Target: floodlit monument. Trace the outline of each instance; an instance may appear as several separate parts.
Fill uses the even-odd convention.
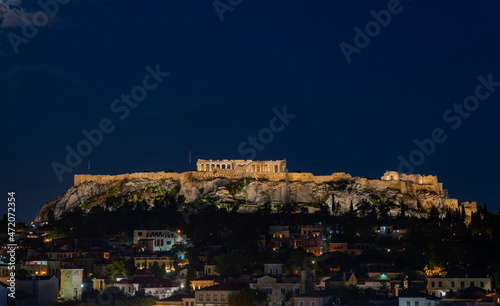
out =
[[[252,161],[254,160],[229,160],[225,159],[221,160],[212,160],[198,159],[197,164],[197,171],[214,171],[219,169],[240,170],[244,171],[246,173],[284,173],[286,170],[286,160]]]
[[[75,269],[70,268],[66,269],[61,269],[61,276],[60,283],[61,281],[60,293],[60,297],[66,300],[77,299],[81,297],[82,293],[82,289],[83,269]]]

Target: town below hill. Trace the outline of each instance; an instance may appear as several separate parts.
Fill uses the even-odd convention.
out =
[[[250,196],[250,189],[271,182],[253,176],[242,180],[220,177],[197,181],[192,179],[177,183],[173,178],[169,185],[144,184],[148,179],[118,180],[102,183],[87,181],[76,186],[93,186],[102,190],[73,208],[62,211],[57,216],[49,211],[43,221],[29,225],[19,223],[14,237],[19,246],[16,250],[15,277],[18,302],[27,305],[218,305],[375,305],[456,305],[457,301],[471,305],[498,305],[500,284],[500,215],[489,212],[486,204],[467,211],[464,206],[431,206],[427,209],[413,207],[405,201],[398,202],[388,194],[400,194],[404,191],[390,189],[385,194],[369,193],[365,201],[347,200],[339,195],[339,189],[351,194],[357,179],[323,183],[334,191],[330,206],[327,200],[306,204],[292,201],[280,203],[266,200],[259,204],[248,203],[237,195],[243,192]],[[2,283],[10,282],[6,235],[2,239],[0,275]],[[195,191],[199,184],[214,185],[206,190],[198,190],[196,201],[186,201],[187,193],[183,193],[190,183]],[[229,203],[213,197],[224,190],[240,204]],[[293,183],[308,185],[317,183],[288,180],[290,194],[293,199]],[[7,295],[7,286],[0,286],[0,295]],[[1,226],[7,227],[8,220],[5,215]],[[255,208],[245,211],[241,209],[251,205]]]

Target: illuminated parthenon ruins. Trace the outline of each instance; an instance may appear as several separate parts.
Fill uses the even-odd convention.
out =
[[[267,173],[284,173],[286,170],[286,160],[255,161],[251,160],[210,160],[198,159],[197,164],[197,170],[203,172],[212,171],[220,169],[237,170],[243,171],[246,173],[256,173],[260,172]]]

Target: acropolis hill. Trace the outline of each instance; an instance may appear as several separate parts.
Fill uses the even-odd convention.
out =
[[[307,207],[310,212],[317,203],[323,203],[333,210],[340,207],[340,211],[347,211],[352,203],[355,208],[363,202],[373,203],[378,199],[386,199],[396,206],[403,203],[416,214],[424,214],[432,207],[436,207],[443,212],[446,208],[457,209],[463,206],[468,214],[476,210],[476,202],[461,203],[456,199],[450,199],[436,176],[415,174],[408,175],[392,171],[385,172],[381,179],[370,179],[362,177],[354,177],[343,172],[337,172],[330,175],[314,175],[310,173],[288,173],[285,160],[256,161],[248,160],[210,160],[198,159],[197,170],[180,173],[170,172],[148,172],[117,175],[74,175],[74,186],[64,194],[44,204],[35,221],[39,222],[46,221],[49,211],[53,211],[56,218],[60,217],[63,212],[79,206],[85,210],[97,205],[102,205],[103,198],[110,195],[130,200],[137,199],[137,192],[145,187],[156,187],[167,192],[174,190],[177,197],[181,196],[186,205],[197,202],[202,198],[211,200],[215,202],[238,205],[239,211],[246,212],[251,211],[266,203],[278,206],[287,203],[300,207]],[[150,197],[158,196],[153,193]]]

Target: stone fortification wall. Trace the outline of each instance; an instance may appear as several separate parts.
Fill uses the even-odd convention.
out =
[[[149,179],[153,180],[162,179],[170,179],[182,181],[195,180],[208,180],[219,177],[225,177],[231,179],[240,179],[245,178],[264,179],[272,181],[284,181],[286,178],[286,173],[249,173],[242,170],[218,169],[216,171],[212,172],[191,171],[182,173],[168,172],[153,172],[136,173],[116,175],[96,175],[80,174],[74,176],[74,187],[84,182],[91,181],[103,184],[113,181],[140,179]],[[316,176],[311,173],[288,173],[288,179],[292,182],[296,181],[321,183],[346,179],[352,179],[351,175],[341,172],[326,176]]]
[[[386,171],[381,178],[382,181],[389,182],[405,182],[409,190],[423,190],[434,191],[440,194],[443,194],[443,184],[438,182],[437,176],[431,175],[426,175],[414,174],[408,175],[404,173],[400,173],[395,171]],[[420,187],[415,186],[415,184],[420,185],[424,185],[427,186],[423,189]]]
[[[458,199],[444,199],[444,204],[451,209],[454,210],[458,209],[459,205]]]
[[[472,213],[476,213],[477,211],[477,202],[473,201],[474,202],[470,202],[466,201],[468,202],[462,202],[461,205],[462,206],[464,207],[466,215],[470,217]]]
[[[442,193],[442,184],[435,185],[431,184],[422,184],[416,183],[412,181],[391,181],[371,179],[361,178],[356,178],[356,182],[360,184],[363,188],[379,190],[392,189],[399,190],[404,193],[415,193],[421,191],[425,191],[434,192],[441,195]]]
[[[92,181],[103,184],[113,181],[140,179],[149,179],[153,180],[162,179],[170,179],[182,181],[193,180],[207,180],[219,177],[224,177],[232,179],[240,179],[249,177],[256,179],[264,179],[272,181],[285,181],[287,173],[249,173],[243,170],[217,169],[216,171],[210,172],[191,171],[182,173],[168,172],[153,172],[135,173],[116,175],[94,175],[82,174],[74,176],[74,185],[76,186],[87,181]],[[412,180],[378,180],[362,178],[355,178],[357,183],[361,184],[363,187],[382,190],[388,188],[400,189],[403,192],[413,192],[426,190],[442,193],[442,184],[437,182],[437,177],[430,177],[427,184],[418,183]],[[322,183],[343,180],[350,180],[354,178],[350,175],[342,172],[338,172],[328,176],[317,176],[310,173],[288,173],[288,179],[292,182],[296,181]]]
[[[84,182],[91,181],[103,184],[114,181],[140,179],[149,179],[153,180],[170,179],[181,181],[197,181],[209,180],[219,177],[223,177],[231,179],[241,179],[245,178],[262,179],[276,182],[286,180],[287,173],[257,172],[250,173],[243,170],[220,169],[211,172],[195,171],[191,171],[182,173],[168,172],[154,172],[135,173],[116,175],[89,175],[83,174],[74,176],[74,187]],[[403,180],[399,177],[388,180],[386,174],[381,180],[362,178],[358,177],[354,178],[350,175],[342,172],[338,172],[331,175],[317,176],[310,173],[288,173],[288,180],[291,182],[310,182],[319,184],[329,182],[334,182],[342,180],[354,180],[363,187],[376,190],[393,189],[397,189],[404,193],[408,192],[429,191],[435,192],[441,195],[443,192],[442,184],[437,182],[437,177],[433,176],[424,176],[414,177],[411,179]]]
[[[136,173],[116,175],[94,175],[82,174],[74,176],[74,187],[84,182],[91,181],[103,184],[113,181],[127,180],[138,179],[149,179],[153,180],[160,179],[168,179],[181,180],[181,174],[173,172],[167,172],[169,173],[161,172],[155,172],[153,173],[145,172],[143,173]]]

